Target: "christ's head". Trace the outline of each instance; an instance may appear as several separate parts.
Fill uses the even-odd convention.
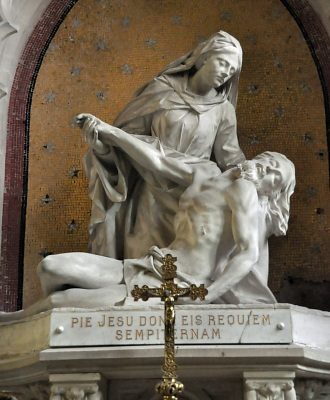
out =
[[[252,160],[246,161],[238,166],[240,170],[240,176],[245,179],[251,181],[255,184],[259,197],[268,197],[268,208],[266,216],[270,232],[276,235],[285,235],[287,229],[288,223],[290,204],[290,196],[293,194],[295,185],[295,169],[294,165],[287,157],[280,153],[272,152],[267,151],[257,156]]]

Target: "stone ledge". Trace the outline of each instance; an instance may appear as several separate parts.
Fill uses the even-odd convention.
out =
[[[233,306],[211,305],[203,306],[183,305],[177,306],[178,329],[195,329],[193,324],[207,316],[211,316],[211,327],[214,327],[214,316],[221,316],[216,320],[226,339],[232,334],[234,339],[229,343],[221,343],[222,336],[203,341],[181,338],[177,346],[177,358],[181,376],[210,376],[239,377],[245,371],[261,370],[266,371],[282,370],[294,371],[297,375],[329,379],[330,375],[330,313],[284,304],[272,305]],[[115,322],[115,316],[130,316],[130,325],[133,316],[161,315],[164,308],[160,305],[115,307],[93,310],[66,308],[49,311],[21,321],[0,324],[0,385],[14,382],[19,371],[21,382],[33,381],[38,375],[43,377],[49,373],[96,372],[101,373],[108,378],[121,378],[125,376],[158,377],[163,357],[163,341],[162,336],[136,341],[131,346],[115,340],[115,345],[109,341],[111,330],[118,330],[118,326],[112,326]],[[103,322],[104,316],[112,318],[109,327],[99,327],[92,322]],[[285,338],[285,342],[275,341],[278,330]],[[119,329],[140,329],[140,327],[124,326],[121,321]],[[245,316],[245,324],[239,323],[235,315]],[[149,325],[145,329],[152,329],[155,318],[149,319]],[[207,324],[201,325],[196,325],[202,329],[207,329]],[[190,319],[193,315],[192,326],[188,324]],[[277,329],[282,320],[284,327]],[[247,335],[244,342],[242,332]],[[257,341],[256,337],[261,338],[261,342]],[[86,330],[92,334],[85,335]],[[97,337],[99,331],[104,332]],[[270,316],[263,319],[262,315]],[[267,334],[262,334],[264,328]],[[62,338],[59,343],[58,336]]]

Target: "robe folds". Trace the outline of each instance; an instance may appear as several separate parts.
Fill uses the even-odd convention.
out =
[[[174,240],[174,230],[173,223],[181,195],[188,188],[163,178],[154,173],[145,169],[138,165],[118,147],[111,147],[108,153],[101,155],[90,149],[85,158],[85,166],[89,182],[89,192],[92,203],[91,217],[89,230],[90,238],[89,252],[96,254],[119,259],[137,259],[145,256],[153,245],[164,249]],[[208,98],[191,93],[187,88],[188,72],[175,75],[161,75],[149,83],[124,109],[115,120],[114,125],[154,147],[164,155],[170,164],[173,159],[180,162],[191,165],[194,171],[204,170],[208,176],[220,174],[222,170],[245,160],[245,158],[239,146],[236,131],[236,117],[234,107],[221,92],[213,97]]]

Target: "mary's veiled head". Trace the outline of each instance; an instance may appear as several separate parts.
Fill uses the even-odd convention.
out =
[[[242,65],[242,49],[238,40],[229,34],[223,31],[219,31],[207,40],[199,44],[193,51],[191,55],[191,61],[195,64],[197,68],[199,63],[206,56],[211,53],[224,54],[232,53],[233,51],[236,55],[237,53],[239,70],[240,72]],[[190,60],[187,60],[187,64]]]
[[[167,66],[160,74],[174,74],[186,71],[191,71],[198,70],[205,64],[206,60],[212,57],[221,56],[223,60],[228,61],[230,64],[235,66],[235,71],[231,74],[230,78],[221,85],[221,81],[219,85],[229,101],[235,106],[237,102],[239,76],[242,66],[242,49],[238,40],[229,34],[223,31],[219,31],[208,39],[198,45],[195,49],[176,60]]]

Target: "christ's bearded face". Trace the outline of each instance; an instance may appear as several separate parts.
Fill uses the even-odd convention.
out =
[[[259,172],[256,166],[256,163],[252,160],[247,160],[242,163],[238,165],[239,173],[239,177],[252,182],[256,185],[257,189],[260,185],[260,181],[261,177],[259,176]]]
[[[282,175],[280,170],[280,166],[277,160],[269,159],[256,159],[252,160],[248,160],[238,165],[240,172],[240,177],[254,183],[257,189],[259,195],[264,195],[269,197],[274,195],[281,190],[282,179]]]
[[[295,169],[293,163],[282,154],[274,152],[264,152],[253,159],[245,162],[238,166],[240,173],[240,177],[250,181],[254,183],[259,196],[268,196],[266,215],[266,224],[268,225],[269,233],[278,236],[286,234],[288,224],[290,205],[290,198],[293,193],[295,185]]]

